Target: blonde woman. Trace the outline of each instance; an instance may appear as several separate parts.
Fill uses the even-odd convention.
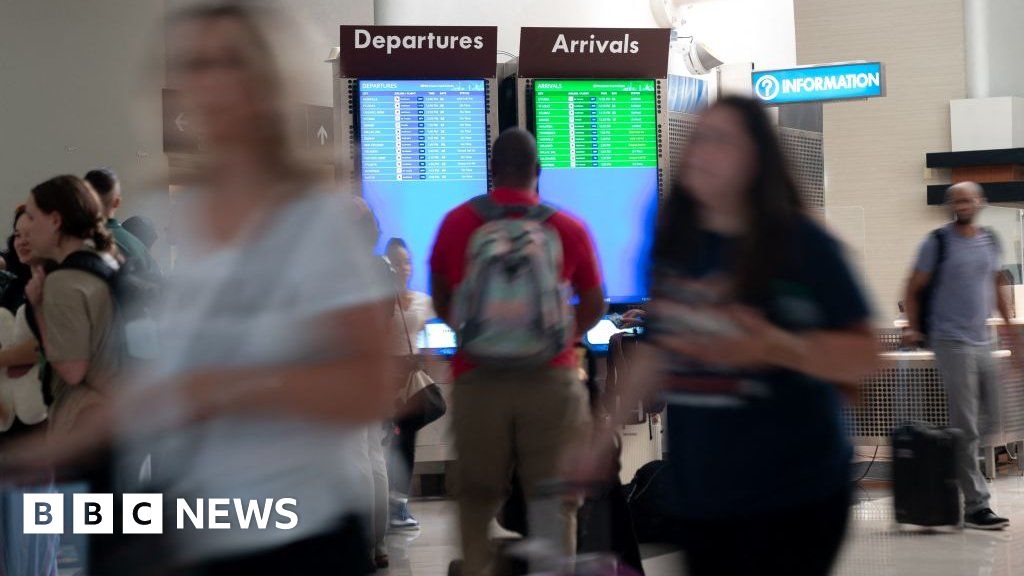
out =
[[[184,110],[205,140],[194,188],[180,195],[177,265],[167,285],[161,329],[161,354],[151,374],[122,384],[117,404],[90,420],[71,440],[52,447],[46,454],[62,464],[115,439],[130,463],[141,453],[153,455],[150,485],[170,498],[239,498],[245,503],[285,502],[294,519],[275,508],[265,529],[242,529],[235,514],[228,515],[228,530],[176,530],[174,513],[165,514],[165,533],[159,549],[126,561],[135,550],[93,562],[89,573],[257,574],[370,573],[369,547],[359,521],[369,490],[356,463],[363,446],[358,432],[385,415],[393,398],[384,380],[387,360],[386,321],[381,311],[391,295],[372,262],[371,249],[354,229],[351,205],[344,195],[324,187],[293,144],[288,114],[301,99],[289,97],[307,79],[298,72],[316,60],[300,48],[305,35],[276,13],[245,2],[192,7],[169,18],[166,35],[168,82],[178,90]]]

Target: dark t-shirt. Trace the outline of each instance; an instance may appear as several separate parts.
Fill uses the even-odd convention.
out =
[[[791,371],[738,372],[714,366],[698,365],[674,355],[670,360],[671,372],[666,378],[669,448],[679,498],[678,513],[685,517],[727,517],[762,512],[828,498],[849,485],[851,450],[841,412],[841,400],[834,385]],[[762,302],[753,307],[775,324],[792,332],[843,329],[868,320],[869,306],[843,258],[839,244],[818,225],[803,217],[793,229],[792,239],[786,247],[763,247],[785,250],[784,265],[778,269]],[[715,307],[737,303],[730,290],[729,261],[736,241],[711,232],[703,232],[696,264],[658,262],[654,290],[695,307],[695,314],[687,319],[681,329],[679,320],[652,316],[650,330],[652,334],[681,330],[695,331],[731,329]]]

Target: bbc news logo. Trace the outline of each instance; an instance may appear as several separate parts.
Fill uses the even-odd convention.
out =
[[[220,530],[238,529],[245,530],[292,530],[298,526],[297,501],[291,498],[252,500],[233,498],[180,498],[175,501],[175,529]],[[164,496],[157,493],[122,494],[120,526],[122,534],[164,534]],[[65,495],[58,493],[23,494],[23,534],[65,534]],[[73,494],[71,516],[73,534],[113,534],[115,525],[114,494]]]

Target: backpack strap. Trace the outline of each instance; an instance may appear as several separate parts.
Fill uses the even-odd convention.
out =
[[[491,221],[516,216],[538,222],[544,222],[553,216],[558,210],[543,203],[535,205],[505,205],[499,204],[489,195],[481,195],[470,200],[470,204],[477,213],[486,221]]]
[[[108,264],[98,253],[83,250],[77,251],[69,255],[58,265],[57,270],[65,269],[82,271],[90,274],[102,280],[110,286],[113,286],[118,269]]]

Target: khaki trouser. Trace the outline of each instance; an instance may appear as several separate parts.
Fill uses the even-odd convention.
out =
[[[564,498],[558,518],[543,521],[536,515],[541,507],[535,504],[545,482],[558,480],[559,467],[566,450],[584,439],[589,431],[589,414],[585,388],[573,369],[542,368],[527,370],[492,371],[481,369],[473,370],[456,379],[453,391],[452,423],[458,460],[455,470],[455,490],[459,505],[461,535],[465,576],[483,576],[492,574],[494,551],[488,538],[488,527],[507,495],[512,466],[516,466],[530,508],[531,536],[558,535],[565,554],[570,556],[575,552],[576,516],[580,499]]]

